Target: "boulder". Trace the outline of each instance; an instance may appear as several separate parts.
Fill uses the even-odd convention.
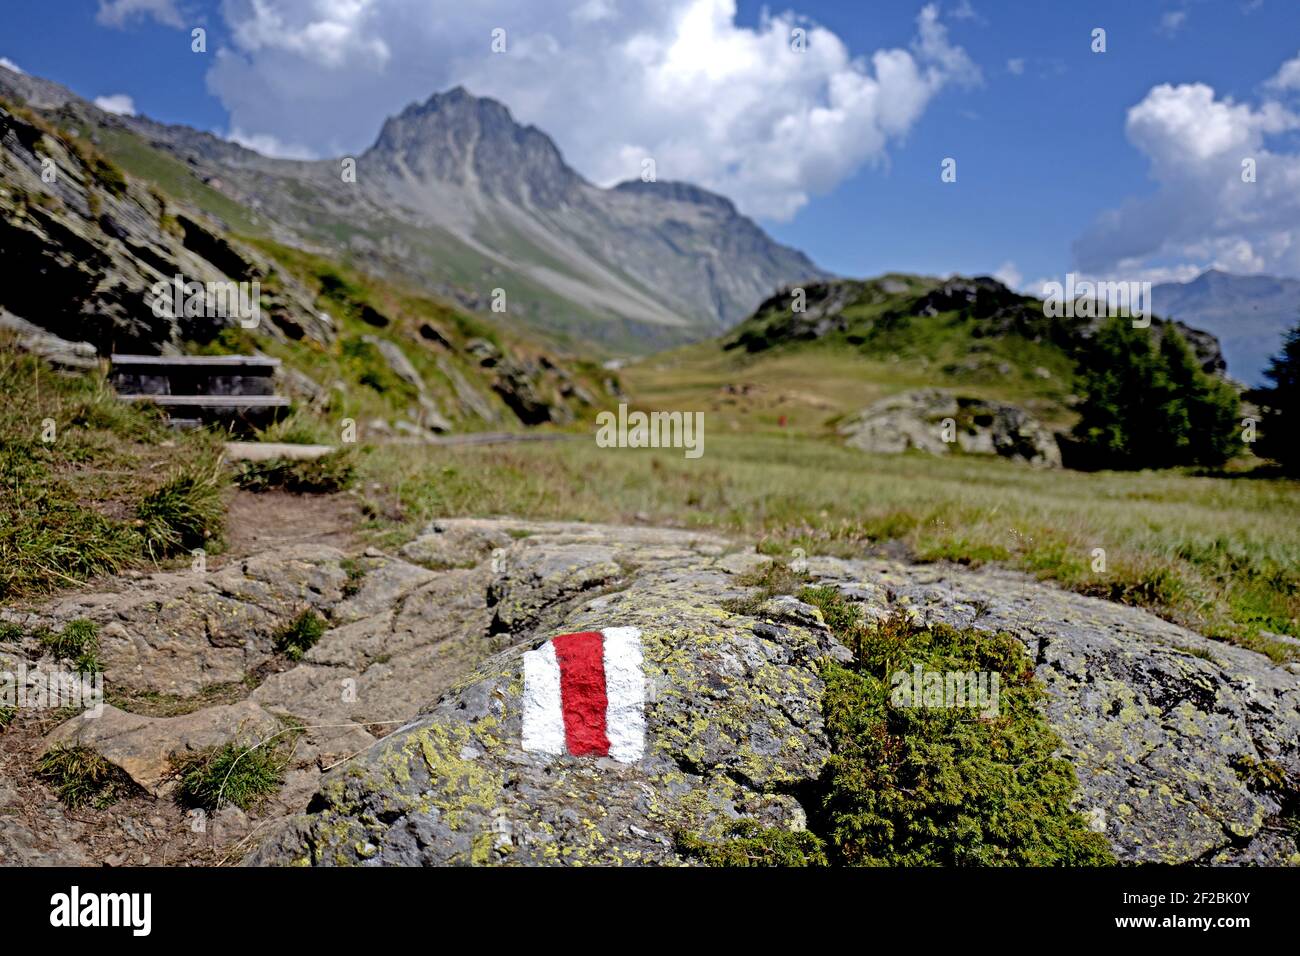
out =
[[[954,395],[938,389],[921,389],[890,396],[877,402],[842,424],[838,431],[848,445],[870,452],[896,453],[914,449],[938,455],[954,453],[1007,457],[1043,467],[1061,467],[1061,454],[1053,433],[1017,406],[971,397]]]
[[[804,826],[829,749],[821,721],[821,661],[847,656],[811,607],[789,594],[752,606],[728,602],[751,593],[736,577],[766,561],[716,538],[645,528],[476,521],[474,531],[527,532],[491,560],[490,594],[555,589],[536,607],[507,619],[496,640],[506,645],[392,734],[322,778],[305,811],[286,820],[247,857],[252,864],[681,864],[674,839],[682,831],[711,836],[739,817],[796,830]],[[1139,610],[1060,590],[1015,572],[814,557],[807,562],[812,583],[836,588],[870,619],[905,609],[918,620],[1009,632],[1024,643],[1046,692],[1044,710],[1079,778],[1078,808],[1124,862],[1300,864],[1300,850],[1277,824],[1286,807],[1240,772],[1243,760],[1270,761],[1294,775],[1300,768],[1300,664],[1277,665],[1255,652],[1214,642]],[[557,634],[615,627],[640,628],[645,702],[645,753],[635,761],[541,753],[523,746],[524,655]],[[645,563],[614,581],[602,581],[605,565],[625,563],[635,554]]]

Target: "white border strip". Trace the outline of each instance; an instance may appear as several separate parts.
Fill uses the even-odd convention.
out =
[[[620,762],[631,763],[642,758],[645,748],[645,682],[639,629],[634,627],[617,627],[603,630],[603,657],[607,697],[606,734],[610,744],[609,755]]]
[[[566,737],[562,710],[560,669],[553,644],[548,640],[542,647],[523,653],[524,684],[522,745],[524,750],[558,755],[565,753]]]

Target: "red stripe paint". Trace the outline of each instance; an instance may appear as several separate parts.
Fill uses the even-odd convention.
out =
[[[552,641],[560,668],[562,708],[567,750],[573,755],[608,755],[610,745],[606,733],[607,698],[603,657],[603,636],[598,632],[581,632],[557,636]]]

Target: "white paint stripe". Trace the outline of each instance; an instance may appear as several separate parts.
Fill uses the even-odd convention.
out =
[[[645,747],[645,722],[644,707],[645,693],[643,663],[639,629],[632,627],[618,627],[603,630],[603,661],[605,673],[607,702],[606,733],[610,743],[609,756],[628,764],[639,760],[643,755]]]
[[[524,681],[522,746],[524,750],[555,754],[564,754],[566,738],[562,712],[560,668],[553,643],[547,641],[543,646],[523,654]]]

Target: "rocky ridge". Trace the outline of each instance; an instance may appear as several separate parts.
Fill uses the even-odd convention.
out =
[[[597,403],[595,384],[576,365],[522,339],[502,337],[488,362],[470,348],[483,339],[427,321],[403,326],[365,301],[353,301],[349,290],[323,288],[320,296],[259,246],[230,237],[220,223],[116,168],[91,141],[93,124],[78,106],[65,104],[44,118],[21,107],[0,106],[0,255],[22,280],[0,285],[0,330],[13,334],[15,344],[66,368],[94,368],[110,352],[174,354],[206,347],[233,331],[245,350],[270,349],[284,358],[279,386],[294,399],[320,407],[330,402],[332,393],[365,382],[316,381],[294,365],[318,368],[320,354],[371,354],[404,388],[388,391],[392,415],[373,430],[424,438],[469,424],[569,422]],[[218,315],[158,316],[153,307],[152,289],[180,274],[189,283],[257,283],[261,317],[252,331],[239,328],[235,317]],[[354,311],[367,334],[359,335],[340,316]],[[411,359],[428,357],[421,370]]]

